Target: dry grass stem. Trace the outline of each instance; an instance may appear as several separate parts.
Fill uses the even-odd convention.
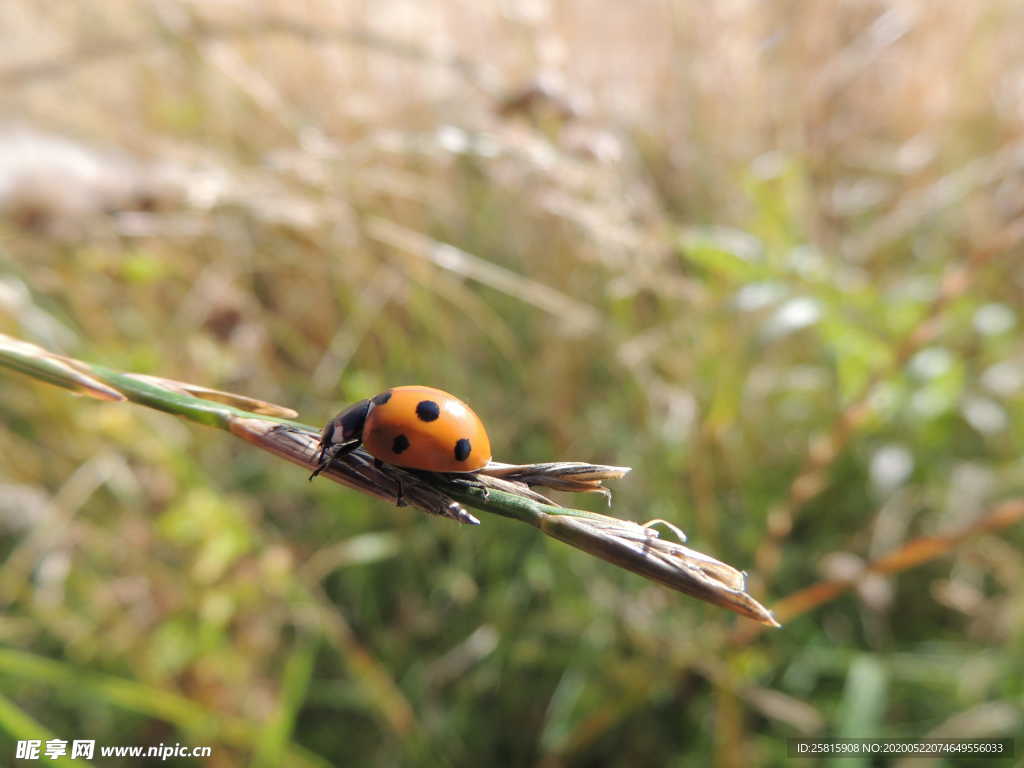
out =
[[[780,627],[773,614],[747,592],[747,578],[744,572],[691,548],[660,538],[657,531],[636,523],[591,513],[585,516],[550,515],[541,520],[540,527],[551,536],[584,549],[594,555],[679,591],[742,615],[768,627]]]
[[[645,525],[587,511],[563,507],[533,489],[537,486],[565,492],[599,493],[612,500],[604,481],[623,477],[631,468],[578,462],[550,462],[520,465],[492,462],[469,481],[380,464],[361,448],[337,459],[320,474],[337,482],[391,503],[407,505],[463,524],[476,525],[480,522],[461,502],[534,525],[546,534],[645,577],[774,627],[779,626],[770,612],[748,594],[745,573],[700,552],[660,538],[652,525],[665,523],[656,519]],[[289,420],[297,414],[291,409],[244,396],[156,376],[122,373],[55,354],[37,346],[0,335],[0,363],[32,376],[104,399],[129,400],[213,426],[218,426],[252,444],[311,471],[318,468],[319,432]],[[685,542],[685,534],[670,524],[669,529]]]
[[[832,601],[856,586],[864,579],[874,574],[889,575],[908,570],[955,551],[962,542],[976,535],[1000,530],[1024,521],[1024,499],[1010,499],[996,506],[977,521],[961,529],[948,534],[917,537],[896,550],[865,564],[854,577],[824,580],[786,596],[776,603],[776,611],[783,620],[790,620]],[[747,626],[737,629],[734,640],[739,643],[748,641],[757,635],[759,628]]]
[[[605,496],[610,507],[611,503],[611,491],[601,484],[606,480],[619,479],[628,473],[632,468],[592,464],[583,462],[551,462],[522,465],[516,465],[492,461],[480,472],[485,483],[491,484],[498,480],[524,485],[528,487],[538,486],[561,491],[581,493],[598,493]],[[548,503],[552,503],[538,494],[538,499]]]

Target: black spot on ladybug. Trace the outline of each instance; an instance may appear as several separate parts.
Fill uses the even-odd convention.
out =
[[[424,400],[419,402],[416,408],[416,414],[421,421],[427,422],[431,422],[437,419],[440,414],[440,410],[439,406],[436,402],[429,400]]]
[[[462,438],[455,443],[454,450],[454,456],[457,461],[461,462],[466,460],[469,456],[472,449],[470,439]]]
[[[372,400],[373,404],[377,406],[381,406],[385,404],[390,400],[392,396],[392,392],[390,390],[381,393],[373,397]]]
[[[392,445],[392,451],[396,454],[400,454],[409,448],[410,443],[407,437],[403,434],[400,434],[394,438]]]

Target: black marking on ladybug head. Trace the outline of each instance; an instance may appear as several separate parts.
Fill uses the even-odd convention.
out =
[[[457,440],[454,447],[454,456],[456,461],[463,462],[468,458],[472,450],[470,440],[466,438],[462,438]]]
[[[404,434],[400,434],[394,438],[392,445],[392,450],[396,455],[402,453],[410,447],[410,442]]]
[[[392,396],[392,392],[388,390],[373,397],[372,401],[375,406],[381,406],[385,404],[390,400]]]
[[[439,404],[431,400],[423,400],[418,403],[416,407],[416,414],[421,421],[427,422],[431,422],[437,419],[440,414],[440,409]]]

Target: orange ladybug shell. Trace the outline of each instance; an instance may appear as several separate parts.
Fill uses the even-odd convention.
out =
[[[491,448],[488,436],[480,419],[468,405],[452,395],[436,388],[415,385],[394,387],[374,397],[363,428],[362,442],[366,450],[376,458],[397,466],[434,472],[473,472],[485,466],[491,460]]]

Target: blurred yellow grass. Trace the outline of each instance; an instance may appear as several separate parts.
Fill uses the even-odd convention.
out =
[[[485,419],[500,456],[514,462],[569,458],[636,467],[615,503],[684,528],[695,547],[749,568],[754,594],[769,603],[835,577],[836,563],[867,562],[969,526],[1020,492],[1024,378],[1020,226],[1024,188],[1024,10],[1014,0],[863,0],[592,3],[317,2],[13,3],[0,4],[0,331],[81,358],[293,405],[313,424],[390,383],[418,381],[464,395]],[[0,377],[1,642],[71,670],[134,682],[245,725],[246,738],[217,741],[211,766],[273,764],[287,748],[336,764],[778,764],[791,734],[856,736],[865,727],[896,735],[1012,736],[1020,726],[1021,534],[1017,525],[952,542],[941,557],[851,591],[740,647],[726,617],[496,520],[470,533],[349,493],[321,487],[160,413],[110,417],[105,406]],[[2,674],[9,708],[63,738],[81,730],[113,744],[188,739],[174,719],[140,710],[128,716],[111,696],[18,676]],[[395,534],[402,553],[303,569],[354,536]],[[214,580],[197,579],[199,558],[220,545]],[[1000,706],[992,733],[973,713]],[[204,530],[205,549],[179,532]]]

